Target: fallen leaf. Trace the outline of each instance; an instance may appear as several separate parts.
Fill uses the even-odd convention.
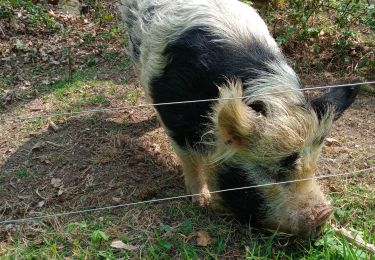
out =
[[[32,151],[37,150],[38,150],[44,146],[44,142],[42,141],[40,141],[35,144],[34,145],[31,149]]]
[[[326,142],[328,146],[335,145],[341,145],[341,143],[337,140],[333,138],[326,138]]]
[[[211,240],[211,238],[208,232],[206,231],[198,231],[197,234],[197,245],[200,246],[205,247],[210,244]]]
[[[64,189],[61,187],[60,187],[58,192],[57,195],[60,196],[64,193]]]
[[[28,199],[32,196],[28,195],[18,195],[17,197],[22,200]]]
[[[110,246],[113,248],[120,249],[128,250],[130,251],[138,249],[138,247],[136,246],[126,244],[119,240],[116,240],[112,242]]]
[[[35,112],[43,110],[43,108],[42,107],[34,106],[36,107],[32,107],[28,108],[31,110],[29,111]]]
[[[51,185],[55,188],[60,188],[58,187],[62,186],[62,180],[58,178],[52,178],[51,181]]]
[[[40,208],[44,206],[45,202],[43,201],[41,201],[37,203],[37,207]]]
[[[35,157],[32,159],[38,159],[41,163],[46,164],[50,164],[48,165],[52,164],[48,157],[49,156],[41,156],[39,157]]]
[[[54,65],[59,65],[60,63],[60,62],[53,59],[52,58],[51,63]]]
[[[47,79],[46,79],[42,81],[42,84],[47,85],[51,84],[49,83],[51,82]]]
[[[121,198],[113,197],[112,196],[112,200],[118,203],[121,201]]]
[[[66,146],[59,144],[49,141],[46,141],[45,143],[53,146],[58,148],[62,148]]]
[[[331,192],[338,192],[338,190],[335,186],[331,185],[330,184],[329,189]]]

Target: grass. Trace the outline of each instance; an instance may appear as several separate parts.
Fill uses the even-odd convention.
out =
[[[20,178],[23,178],[29,176],[29,171],[25,168],[21,168],[23,169],[19,169],[16,173],[16,176]]]
[[[126,101],[132,104],[138,101],[141,95],[141,90],[137,89],[130,89],[116,84],[109,80],[97,80],[95,70],[91,69],[75,72],[71,80],[65,79],[49,85],[40,85],[35,88],[43,95],[40,98],[44,104],[49,108],[35,114],[55,113],[78,112],[87,109],[105,107],[111,106],[111,101],[121,102]],[[25,131],[34,131],[44,126],[48,125],[48,120],[42,118],[25,121],[24,128]],[[27,106],[19,106],[15,108],[15,116],[24,116],[29,114]],[[21,100],[30,101],[29,94],[27,93],[23,93],[18,96]],[[54,120],[64,119],[61,117],[54,117]]]
[[[24,132],[30,132],[35,131],[43,127],[48,125],[48,121],[47,119],[39,118],[35,118],[37,119],[28,120],[26,121],[24,126],[23,129]]]
[[[82,217],[73,216],[74,220],[61,222],[57,219],[46,221],[41,224],[36,223],[38,232],[28,236],[18,232],[13,235],[13,241],[6,246],[0,244],[0,250],[3,254],[2,259],[41,259],[52,258],[61,259],[69,257],[76,259],[98,258],[103,259],[130,259],[137,257],[148,259],[220,259],[226,254],[248,259],[371,259],[371,255],[363,249],[358,248],[344,239],[337,236],[329,226],[325,227],[323,236],[313,241],[304,241],[291,238],[281,234],[267,232],[261,233],[246,225],[241,225],[233,220],[217,216],[204,209],[194,207],[187,201],[176,201],[168,203],[125,208],[116,214],[105,212],[93,215],[87,214]],[[371,229],[374,223],[373,201],[364,202],[361,197],[349,197],[337,191],[332,197],[335,207],[335,221],[350,230],[358,232],[368,243],[374,243],[375,237]],[[207,247],[197,246],[195,233],[203,229],[208,232],[211,238],[211,242]],[[359,194],[369,194],[372,188],[355,185],[346,186],[343,184],[338,187]],[[130,246],[130,250],[111,248],[111,242],[121,240],[126,246]]]
[[[124,94],[123,99],[130,102],[134,104],[137,102],[141,95],[141,90],[139,89],[130,89]]]

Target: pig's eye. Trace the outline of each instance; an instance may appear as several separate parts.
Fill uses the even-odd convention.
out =
[[[263,116],[267,116],[267,111],[265,103],[261,101],[255,101],[249,105],[253,110],[263,115]]]
[[[297,161],[299,157],[299,155],[298,153],[294,153],[290,155],[281,160],[280,165],[283,169],[288,170],[293,170],[295,168]]]

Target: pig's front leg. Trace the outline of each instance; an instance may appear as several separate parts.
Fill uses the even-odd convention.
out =
[[[184,151],[175,147],[176,152],[178,155],[181,161],[183,169],[183,173],[185,182],[185,186],[188,193],[193,194],[200,194],[193,197],[192,198],[192,202],[200,206],[206,206],[209,204],[211,196],[208,186],[207,181],[207,173],[205,165],[201,155],[193,151]]]

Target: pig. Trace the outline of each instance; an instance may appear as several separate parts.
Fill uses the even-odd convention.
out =
[[[135,65],[148,100],[153,103],[161,103],[208,99],[212,101],[155,106],[159,118],[182,165],[184,179],[187,192],[195,195],[192,201],[201,206],[207,206],[218,211],[232,214],[241,221],[303,237],[314,237],[318,235],[322,226],[331,216],[333,209],[315,179],[281,185],[276,185],[224,192],[211,193],[215,191],[313,177],[317,169],[317,161],[325,138],[329,133],[333,122],[353,103],[358,91],[356,87],[333,88],[317,98],[307,98],[299,78],[289,65],[269,32],[265,23],[253,8],[237,0],[123,0],[121,7],[124,22],[128,32],[127,50]]]

